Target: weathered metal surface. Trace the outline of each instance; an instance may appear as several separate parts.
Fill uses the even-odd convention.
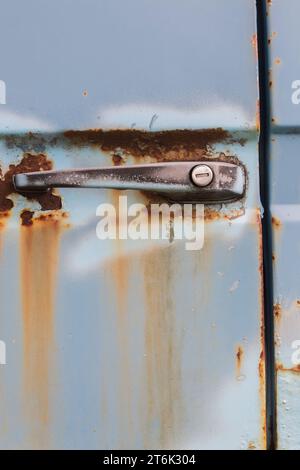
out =
[[[265,430],[264,335],[262,285],[262,245],[258,175],[257,85],[255,43],[255,1],[153,2],[129,0],[125,2],[79,1],[70,8],[67,0],[60,1],[60,10],[68,15],[57,16],[56,7],[31,0],[18,6],[22,20],[16,33],[21,38],[18,51],[5,55],[3,65],[11,91],[10,106],[0,109],[0,157],[2,174],[8,176],[3,191],[0,267],[0,336],[7,344],[8,364],[0,368],[0,448],[265,448]],[[239,158],[250,176],[244,200],[219,207],[206,207],[205,241],[202,251],[185,251],[184,241],[173,239],[166,241],[98,240],[95,233],[97,221],[96,208],[102,202],[118,203],[118,191],[62,189],[45,201],[12,193],[10,176],[25,164],[32,164],[35,170],[51,168],[60,169],[158,161],[191,160],[196,154],[201,158]],[[16,63],[22,68],[24,40],[28,51],[33,49],[21,81],[12,71]],[[14,5],[13,1],[6,6],[0,39],[7,34]],[[156,199],[127,191],[130,202],[150,203]],[[56,32],[51,43],[44,43],[45,28],[55,23]],[[88,22],[87,34],[78,36],[78,29],[85,17]],[[223,24],[211,34],[211,24],[216,25],[216,7]],[[47,70],[41,81],[31,70]],[[63,79],[63,89],[56,78],[58,73]],[[63,33],[65,41],[56,43]],[[40,99],[33,99],[32,89]]]
[[[271,201],[273,241],[274,299],[275,337],[277,380],[277,429],[279,449],[300,449],[300,438],[299,427],[300,405],[299,390],[300,378],[297,361],[297,346],[294,342],[300,339],[299,294],[299,236],[300,210],[299,189],[300,185],[298,160],[300,144],[299,134],[300,110],[293,97],[295,93],[294,81],[299,79],[300,61],[297,49],[300,38],[298,19],[300,6],[297,0],[278,1],[274,0],[268,4],[268,23],[271,111],[270,175],[271,185]]]

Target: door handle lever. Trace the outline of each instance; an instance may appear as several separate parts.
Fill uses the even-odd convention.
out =
[[[246,177],[244,167],[237,164],[220,161],[188,161],[184,162],[167,162],[114,167],[105,167],[81,169],[57,170],[15,174],[13,180],[16,191],[20,193],[45,191],[52,188],[96,188],[141,190],[158,193],[171,200],[181,202],[219,203],[233,201],[239,199],[244,196]]]

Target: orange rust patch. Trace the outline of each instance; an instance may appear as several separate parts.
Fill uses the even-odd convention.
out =
[[[245,208],[230,210],[227,212],[223,212],[209,207],[205,207],[204,210],[204,218],[206,222],[211,222],[216,220],[220,220],[224,219],[230,221],[242,216],[245,214]]]
[[[105,131],[101,129],[94,129],[82,131],[66,131],[64,134],[65,138],[72,144],[78,146],[97,145],[103,152],[112,152],[114,155],[117,150],[125,155],[129,155],[140,158],[150,157],[158,161],[168,161],[191,160],[197,159],[202,157],[209,146],[221,142],[237,142],[244,146],[245,140],[241,139],[234,141],[230,133],[222,128],[214,128],[216,129],[193,130],[175,130],[155,132],[150,132],[132,129],[128,130],[111,130]]]
[[[0,212],[0,230],[5,227],[7,218],[10,216],[10,212],[8,211],[4,211],[6,212]]]
[[[279,218],[274,216],[272,216],[272,224],[276,229],[281,228],[282,224]]]
[[[43,154],[31,155],[33,154],[25,153],[20,163],[16,164],[11,164],[5,174],[0,170],[0,213],[6,216],[13,207],[13,202],[9,196],[16,192],[12,180],[14,175],[20,173],[48,170],[52,169],[52,162]],[[60,196],[51,191],[39,193],[19,193],[28,199],[37,201],[40,205],[42,210],[56,210],[61,209],[62,205]],[[29,214],[22,216],[25,218],[29,216]]]
[[[281,60],[278,56],[277,59],[276,57],[274,61],[275,63],[277,65],[281,64]]]
[[[300,301],[298,298],[296,301],[296,306],[299,307],[300,307]]]
[[[56,278],[60,237],[60,225],[58,221],[48,220],[46,224],[36,220],[29,226],[22,226],[20,233],[21,279],[21,287],[23,318],[23,363],[24,403],[24,412],[27,417],[31,436],[30,444],[36,447],[43,448],[48,447],[50,415],[51,411],[50,402],[50,391],[54,348],[54,310]]]

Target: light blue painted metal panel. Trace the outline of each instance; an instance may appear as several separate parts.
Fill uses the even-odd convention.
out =
[[[294,0],[282,1],[274,0],[269,4],[268,15],[271,110],[272,126],[270,155],[271,195],[271,208],[273,219],[273,244],[275,341],[277,374],[277,401],[278,447],[282,449],[300,449],[299,418],[300,409],[299,390],[299,345],[300,333],[299,310],[300,303],[299,278],[299,227],[300,217],[299,145],[300,108],[297,102],[297,89],[296,82],[299,78],[300,64],[298,45],[300,38],[298,20],[300,4]]]
[[[0,369],[0,447],[8,448],[265,448],[265,412],[262,283],[262,251],[258,167],[257,90],[257,60],[255,46],[255,1],[123,1],[36,2],[32,0],[23,5],[10,0],[4,7],[0,41],[4,42],[13,27],[14,41],[3,58],[3,75],[7,88],[7,104],[0,107],[1,144],[0,153],[4,175],[11,163],[26,162],[31,154],[44,167],[50,159],[56,169],[113,164],[120,158],[127,164],[155,161],[159,158],[187,159],[194,155],[236,157],[246,166],[248,177],[247,193],[244,201],[206,208],[204,249],[189,253],[179,239],[166,242],[101,241],[96,238],[96,208],[102,202],[117,202],[118,192],[98,190],[61,190],[63,209],[40,212],[38,203],[13,194],[14,207],[3,220],[0,283],[2,306],[0,317],[0,336],[7,344],[7,364]],[[91,141],[92,133],[62,133],[69,130],[90,128],[125,129],[125,142],[116,132],[110,145]],[[179,144],[171,140],[161,147],[157,131],[173,130],[186,129],[185,140]],[[33,225],[21,225],[20,214],[23,209],[34,212]],[[201,143],[191,145],[192,131],[207,128]],[[144,202],[145,195],[127,192],[131,202]],[[145,129],[148,143],[140,140],[137,129]]]

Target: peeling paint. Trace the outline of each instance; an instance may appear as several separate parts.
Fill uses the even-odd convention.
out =
[[[7,217],[14,205],[14,204],[10,196],[16,192],[12,180],[14,175],[19,173],[28,172],[51,170],[53,166],[52,162],[48,158],[45,154],[39,154],[35,155],[26,153],[18,164],[10,164],[8,169],[4,174],[0,168],[0,212],[3,216]],[[51,191],[36,193],[35,192],[23,194],[22,192],[21,195],[32,201],[36,201],[40,204],[41,210],[57,210],[62,208],[62,202],[60,196]],[[24,215],[23,213],[23,218],[28,224],[29,211]]]
[[[165,161],[194,160],[203,157],[208,147],[220,142],[229,143],[238,142],[241,146],[245,143],[244,139],[234,140],[233,136],[227,131],[220,128],[215,129],[193,130],[178,130],[149,132],[131,129],[129,130],[116,130],[106,131],[99,129],[95,130],[77,131],[67,131],[63,134],[70,144],[78,146],[95,145],[104,152],[112,152],[114,155],[117,149],[119,156],[125,155],[130,155],[136,158],[152,158],[156,161]]]

